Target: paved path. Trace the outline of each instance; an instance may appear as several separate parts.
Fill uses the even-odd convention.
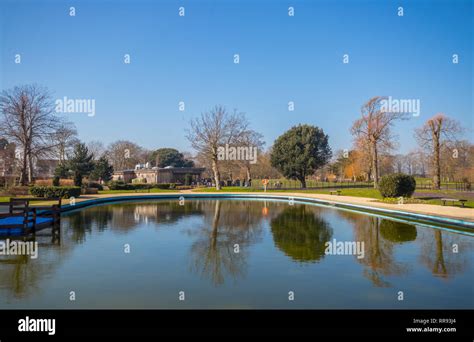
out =
[[[182,190],[184,191],[156,193],[128,193],[116,194],[94,195],[83,195],[75,200],[79,202],[86,200],[98,198],[102,198],[126,196],[156,196],[174,194],[205,194],[209,195],[216,194],[234,194],[259,195],[277,195],[287,197],[302,197],[313,198],[338,203],[344,203],[396,210],[422,214],[433,215],[460,219],[474,222],[474,209],[449,206],[445,206],[424,204],[392,204],[377,202],[374,198],[369,198],[346,196],[342,196],[322,194],[316,194],[292,192],[267,192],[269,193],[258,192],[193,192],[189,190]],[[69,203],[65,199],[64,204]]]

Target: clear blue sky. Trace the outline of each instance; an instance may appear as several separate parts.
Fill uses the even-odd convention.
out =
[[[292,125],[306,123],[321,126],[329,136],[333,150],[350,148],[352,139],[348,131],[352,122],[359,114],[360,106],[371,97],[378,95],[421,99],[421,116],[396,125],[401,151],[406,152],[415,146],[412,130],[435,113],[442,112],[462,122],[470,131],[466,137],[473,141],[473,1],[354,1],[181,1],[90,1],[0,0],[0,90],[32,82],[49,87],[56,98],[91,98],[96,100],[96,117],[83,114],[67,114],[77,127],[82,140],[102,140],[105,144],[118,139],[132,140],[150,149],[168,146],[190,151],[190,144],[185,138],[184,128],[188,126],[189,119],[217,104],[238,109],[246,113],[254,129],[262,133],[268,145]],[[287,112],[287,101],[295,101],[295,112]],[[186,104],[186,112],[178,112],[178,103],[182,99]],[[128,52],[131,56],[131,65],[123,64],[123,56]],[[186,17],[178,17],[178,6],[185,6]],[[295,17],[287,16],[288,6],[295,6]],[[346,52],[350,57],[350,64],[342,64],[342,56]],[[69,17],[69,6],[76,6],[76,17]],[[21,53],[22,64],[14,64],[15,53]],[[404,17],[397,16],[397,6],[404,6]],[[240,54],[240,65],[233,64],[234,53]],[[452,64],[453,53],[459,54],[459,64]]]

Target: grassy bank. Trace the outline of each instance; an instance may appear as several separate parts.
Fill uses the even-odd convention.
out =
[[[152,188],[154,189],[132,190],[104,190],[97,192],[100,194],[118,194],[125,193],[123,194],[143,193],[154,193],[173,192],[177,192],[180,190],[172,189],[162,189]]]
[[[465,207],[470,208],[474,208],[474,199],[471,194],[449,190],[417,190],[414,197],[408,199],[404,199],[404,203],[442,205],[441,200],[433,197],[458,198],[468,199],[465,203]],[[397,204],[399,199],[389,198],[383,199],[378,190],[371,188],[344,188],[339,190],[341,191],[340,196],[346,196],[372,198],[385,203]],[[180,191],[173,189],[152,189],[148,190],[116,190],[98,191],[102,195],[117,195],[121,194],[128,195],[132,195],[138,193],[175,193]],[[212,193],[225,192],[264,193],[262,189],[247,188],[241,187],[224,187],[219,192],[214,188],[199,188],[191,190],[194,192],[201,192]],[[320,194],[330,194],[330,189],[315,189],[307,190],[297,189],[295,190],[268,190],[267,193],[273,193],[278,192],[283,193]],[[0,197],[0,202],[6,202],[10,200],[9,196]],[[34,205],[42,205],[51,204],[54,202],[35,202]],[[450,203],[449,206],[461,207],[461,203],[455,203],[454,205]],[[63,203],[67,204],[68,200],[64,198]],[[334,195],[335,199],[338,196]]]
[[[374,198],[381,199],[380,193],[376,189],[370,188],[345,188],[340,190],[342,196],[350,196],[359,197]],[[224,187],[219,191],[214,188],[203,188],[195,189],[192,191],[201,192],[264,192],[263,189],[259,189],[238,187]],[[330,194],[330,189],[310,189],[306,190],[302,189],[295,189],[291,190],[267,190],[268,193],[276,192],[285,193],[283,192],[294,193],[303,193],[326,194]]]
[[[404,199],[404,203],[442,205],[442,200],[428,197],[425,199],[423,194],[433,194],[438,197],[457,198],[464,198],[469,200],[465,203],[465,207],[470,208],[474,208],[474,200],[467,198],[466,193],[453,191],[454,190],[417,190],[416,196],[412,198]],[[371,188],[344,188],[339,190],[341,191],[340,195],[345,196],[360,197],[377,199],[378,200],[385,203],[398,204],[398,199],[391,198],[383,199],[378,190]],[[218,191],[214,188],[209,188],[195,189],[192,191],[205,192],[263,192],[263,190],[259,189],[236,187],[223,187],[222,190]],[[296,189],[298,190],[268,190],[267,193],[278,192],[288,192],[297,193],[330,194],[330,189],[304,190]],[[461,207],[461,203],[455,203],[455,205],[449,204],[451,206]]]

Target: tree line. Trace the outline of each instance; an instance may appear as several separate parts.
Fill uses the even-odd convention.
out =
[[[219,190],[224,180],[246,179],[249,185],[252,178],[285,178],[299,181],[302,187],[306,188],[306,179],[317,176],[326,181],[331,174],[340,179],[364,180],[372,181],[376,188],[381,174],[400,172],[419,175],[431,175],[434,188],[440,188],[441,176],[471,178],[474,171],[473,146],[469,141],[460,139],[464,130],[458,122],[443,114],[437,114],[422,124],[414,133],[420,147],[406,155],[392,154],[397,146],[397,137],[393,132],[396,122],[409,119],[409,113],[389,112],[382,105],[386,98],[377,96],[366,102],[361,108],[360,114],[350,128],[354,143],[350,149],[333,153],[329,145],[329,137],[320,127],[304,124],[294,126],[277,138],[265,151],[263,135],[251,128],[245,114],[236,110],[228,111],[224,106],[218,105],[192,119],[186,131],[186,137],[196,154],[181,152],[173,148],[162,148],[150,150],[128,140],[118,140],[106,146],[100,141],[81,142],[74,124],[56,115],[50,93],[46,88],[36,85],[26,85],[3,91],[0,95],[0,155],[5,173],[17,174],[20,185],[26,185],[34,181],[35,161],[49,158],[59,162],[55,174],[55,182],[64,177],[73,178],[76,185],[80,185],[84,176],[94,180],[109,181],[114,170],[133,169],[138,163],[153,167],[184,167],[201,166],[207,169],[207,175]],[[221,158],[220,153],[222,146],[253,147],[259,151],[255,164],[248,158]]]

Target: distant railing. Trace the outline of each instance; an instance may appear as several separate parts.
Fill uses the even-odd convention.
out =
[[[474,185],[470,182],[457,181],[453,181],[451,182],[441,182],[440,187],[441,190],[468,191],[473,191],[474,189]],[[416,188],[419,189],[432,190],[434,189],[433,184],[430,180],[423,181],[417,180],[417,183]]]
[[[326,182],[311,180],[306,180],[306,189],[329,189],[352,188],[373,188],[373,182],[346,181]],[[301,189],[301,182],[294,180],[270,180],[267,186],[267,190],[284,190]],[[453,181],[451,182],[441,182],[441,190],[468,191],[474,191],[474,184],[462,181]],[[431,180],[417,180],[416,189],[434,190]],[[252,181],[250,188],[257,189],[263,189],[263,185],[262,180],[256,179]]]
[[[327,182],[318,181],[310,180],[306,180],[306,189],[329,189],[352,188],[373,188],[373,182],[355,182],[349,181]],[[302,187],[300,181],[288,180],[279,181],[275,180],[270,180],[267,186],[267,190],[286,190],[301,189]],[[261,179],[252,180],[251,188],[256,189],[261,189],[264,187]]]

